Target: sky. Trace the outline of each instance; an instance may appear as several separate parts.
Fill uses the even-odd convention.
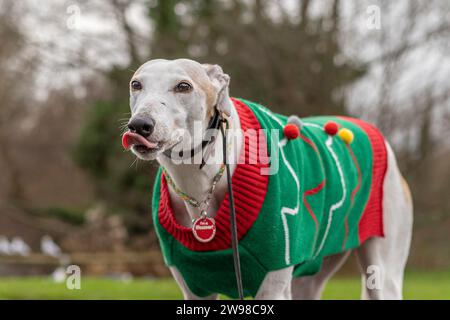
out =
[[[373,107],[379,104],[381,99],[387,99],[401,111],[410,108],[416,99],[420,98],[417,93],[426,92],[438,96],[450,91],[450,47],[450,34],[433,40],[423,38],[427,33],[445,23],[450,24],[450,0],[430,0],[424,9],[418,13],[415,26],[408,25],[408,0],[389,1],[342,1],[341,43],[345,54],[344,60],[356,62],[360,64],[376,61],[378,57],[396,48],[404,42],[417,44],[399,60],[391,76],[392,82],[389,97],[382,93],[382,85],[385,80],[385,61],[370,64],[370,69],[366,76],[345,91],[349,109],[353,113],[370,115]],[[106,70],[115,64],[126,65],[128,58],[125,54],[125,39],[121,33],[113,13],[107,1],[96,0],[92,1],[23,0],[20,10],[24,13],[20,22],[33,45],[28,52],[31,56],[38,49],[42,60],[36,82],[37,98],[45,100],[50,89],[72,86],[81,98],[86,91],[78,85],[84,75],[94,74],[99,70]],[[127,19],[138,33],[144,44],[151,38],[152,26],[146,17],[147,12],[141,1],[135,1],[127,13]],[[314,1],[309,14],[317,17],[323,15],[328,9],[323,1]],[[298,2],[294,0],[283,0],[281,4],[286,13],[294,12],[298,7]],[[274,1],[267,13],[276,20],[280,15],[280,8]],[[76,61],[81,51],[89,66],[81,69]],[[176,12],[182,15],[185,11],[184,6],[178,6]],[[450,110],[448,98],[443,108]],[[246,0],[251,6],[252,0]],[[437,121],[442,118],[437,114]]]

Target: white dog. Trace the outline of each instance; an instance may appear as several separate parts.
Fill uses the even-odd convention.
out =
[[[229,78],[218,65],[204,65],[188,59],[170,60],[157,59],[147,62],[136,71],[130,82],[130,94],[131,116],[129,123],[129,131],[124,134],[123,141],[125,147],[130,148],[137,157],[144,160],[157,160],[163,168],[173,218],[162,216],[161,208],[156,207],[155,221],[164,225],[161,219],[168,219],[172,227],[156,228],[160,240],[178,232],[163,248],[163,254],[186,299],[216,299],[219,292],[211,292],[201,287],[228,279],[216,272],[218,264],[207,265],[213,255],[209,250],[203,250],[202,243],[210,241],[214,237],[227,244],[228,239],[222,239],[220,234],[207,233],[215,227],[208,223],[216,218],[219,225],[221,217],[216,217],[227,194],[227,180],[222,178],[223,168],[222,139],[205,139],[207,128],[217,127],[214,117],[218,114],[226,116],[235,136],[228,140],[229,159],[238,159],[244,147],[245,139],[239,129],[249,125],[242,123],[234,100],[230,99],[228,92]],[[354,249],[361,267],[362,279],[362,297],[369,299],[402,299],[403,274],[409,251],[412,229],[412,201],[409,189],[398,168],[392,149],[386,142],[387,166],[382,187],[382,225],[384,237],[371,237]],[[319,299],[326,282],[346,260],[351,250],[324,257],[320,271],[299,277],[293,277],[295,265],[289,264],[289,249],[279,252],[280,260],[288,262],[285,267],[267,272],[252,295],[259,299]],[[194,254],[204,260],[196,262],[203,270],[201,275],[181,273],[174,260],[180,261],[188,271],[190,258],[179,257],[197,248],[201,248]],[[197,240],[185,240],[191,227],[199,221],[203,221],[194,233]],[[244,287],[253,273],[243,267]],[[240,247],[242,264],[246,265],[247,249]],[[280,125],[282,121],[265,109],[260,109]],[[326,137],[319,125],[309,124],[311,130],[318,130],[322,136]],[[236,173],[239,165],[236,161],[231,161],[231,172]],[[205,165],[186,160],[192,157],[206,161]],[[184,153],[169,153],[184,144]],[[171,258],[168,251],[178,247],[177,256]],[[332,154],[331,144],[334,138],[330,135],[326,144]],[[228,252],[226,248],[218,246],[217,255]],[[165,192],[162,188],[154,191],[159,198]],[[290,142],[285,139],[278,146],[283,147]],[[199,122],[204,131],[196,134]],[[190,133],[191,140],[184,138],[186,133]],[[328,217],[331,221],[332,213],[331,209]],[[228,268],[233,269],[231,260]],[[278,218],[279,212],[273,212]],[[262,252],[265,248],[256,248]]]

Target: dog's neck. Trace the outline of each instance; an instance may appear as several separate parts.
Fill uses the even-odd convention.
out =
[[[177,187],[182,191],[200,202],[204,200],[210,191],[214,177],[218,173],[223,162],[223,142],[222,135],[220,132],[215,141],[207,147],[212,149],[205,165],[201,170],[199,164],[181,163],[176,163],[170,158],[162,154],[157,159],[160,164],[168,173]],[[178,223],[187,227],[191,227],[193,219],[197,219],[200,214],[200,209],[192,206],[181,199],[169,184],[170,201],[175,217]],[[230,102],[232,106],[229,121],[233,134],[228,136],[227,143],[228,159],[237,159],[242,147],[242,137],[239,117],[234,105]],[[224,198],[227,191],[227,183],[226,174],[224,174],[218,183],[211,199],[208,211],[208,217],[214,217],[219,209],[220,204]],[[236,161],[231,161],[230,166],[232,174],[236,167]]]

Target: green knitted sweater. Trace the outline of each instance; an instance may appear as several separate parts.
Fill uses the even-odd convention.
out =
[[[283,135],[283,128],[287,122],[287,117],[273,113],[261,105],[249,101],[232,99],[240,117],[242,130],[265,130],[260,134],[257,149],[246,139],[241,157],[246,157],[247,162],[238,165],[233,176],[233,192],[236,204],[240,254],[244,291],[245,295],[254,297],[266,274],[271,271],[295,265],[293,276],[312,275],[319,271],[324,256],[335,254],[357,247],[368,238],[375,236],[383,236],[382,215],[382,188],[386,167],[386,151],[383,137],[374,127],[359,120],[339,117],[319,117],[303,118],[300,138],[288,141]],[[199,296],[206,296],[217,292],[235,298],[237,294],[230,241],[228,194],[215,217],[217,230],[215,238],[209,243],[199,243],[192,235],[191,230],[180,225],[175,221],[170,204],[166,181],[160,169],[157,176],[153,193],[153,220],[166,265],[178,268],[191,292]],[[354,133],[354,141],[348,145],[337,136],[328,135],[323,128],[325,123],[331,120]],[[256,150],[264,147],[270,158],[270,164]],[[268,170],[276,174],[267,175]]]

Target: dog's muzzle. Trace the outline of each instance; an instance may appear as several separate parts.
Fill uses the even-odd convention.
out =
[[[142,146],[148,149],[155,149],[159,144],[152,142],[147,139],[154,131],[155,123],[153,119],[144,119],[139,117],[129,120],[128,127],[129,131],[125,132],[122,137],[122,144],[125,149],[129,149],[132,145],[138,146]]]

